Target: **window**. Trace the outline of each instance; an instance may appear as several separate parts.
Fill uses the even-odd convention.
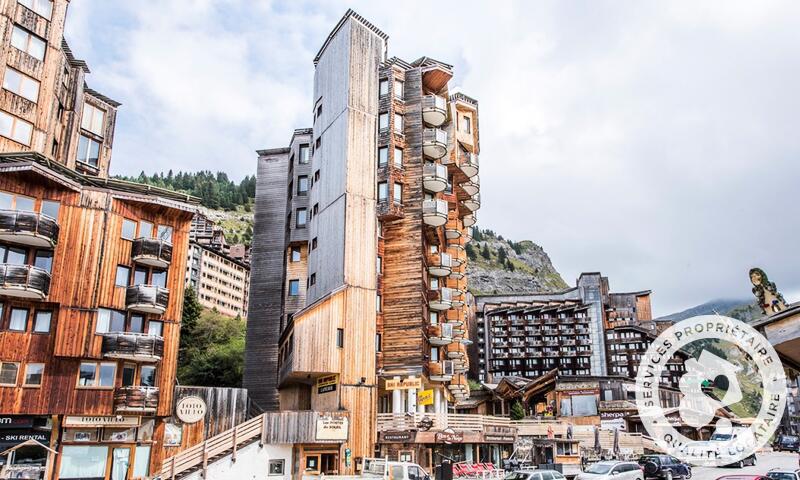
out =
[[[398,167],[402,167],[403,163],[403,149],[395,147],[394,149],[394,153],[393,164]]]
[[[11,44],[16,48],[39,60],[43,60],[45,54],[46,42],[40,38],[32,34],[16,25],[14,25],[12,33]]]
[[[430,325],[435,325],[439,323],[438,320],[438,312],[432,311],[429,314]]]
[[[380,113],[379,116],[378,121],[380,131],[381,130],[388,130],[389,126],[389,114],[385,112],[386,113]]]
[[[4,263],[16,265],[24,265],[27,257],[26,250],[20,248],[12,247],[8,247],[0,245],[0,263]]]
[[[314,216],[318,215],[319,211],[319,204],[317,203],[315,203],[312,209],[312,212],[313,216]]]
[[[34,259],[34,266],[48,272],[51,272],[53,256],[53,250],[37,250]]]
[[[143,267],[137,267],[134,271],[133,285],[143,285],[147,284],[147,278],[148,270]]]
[[[388,79],[381,79],[379,82],[379,95],[384,95],[388,94],[389,88],[389,83]]]
[[[114,310],[99,308],[98,313],[95,333],[125,332],[125,322],[126,321],[124,313]]]
[[[296,210],[296,228],[303,228],[306,226],[307,220],[307,210],[304,208],[300,208]]]
[[[382,310],[382,296],[379,294],[377,294],[376,297],[376,310],[377,312],[381,312]]]
[[[394,202],[398,203],[402,203],[402,199],[403,185],[400,183],[395,182],[393,185],[393,198]]]
[[[394,132],[400,134],[404,133],[403,132],[403,119],[404,121],[403,115],[396,113],[394,115]]]
[[[107,468],[108,446],[80,445],[66,445],[62,447],[59,478],[64,479],[99,478],[105,478]]]
[[[382,272],[382,258],[381,256],[377,256],[376,263],[376,268],[377,274],[381,274]]]
[[[471,133],[471,117],[465,115],[465,116],[462,117],[463,121],[463,131],[466,133]]]
[[[113,387],[116,375],[116,363],[82,362],[79,367],[78,386],[88,388],[106,388]]]
[[[311,250],[316,250],[318,246],[318,237],[314,237],[311,242]]]
[[[388,147],[380,147],[378,150],[378,167],[387,165],[388,161]]]
[[[319,150],[321,147],[321,137],[318,137],[315,142],[315,152]]]
[[[431,347],[431,361],[434,362],[438,362],[439,360],[439,351],[438,347]]]
[[[41,207],[41,213],[46,215],[52,218],[57,220],[58,218],[60,207],[60,202],[51,200],[43,200]]]
[[[32,387],[36,387],[41,386],[42,382],[42,378],[44,369],[44,364],[40,363],[30,363],[25,366],[25,371],[24,375],[23,386]]]
[[[320,178],[320,170],[316,170],[314,174],[314,183],[315,183],[319,182]]]
[[[156,367],[149,365],[144,365],[141,367],[140,380],[140,385],[143,386],[152,387],[156,386]]]
[[[28,309],[20,308],[12,308],[10,314],[9,325],[8,329],[12,331],[21,331],[23,332],[27,330],[27,324],[29,312]]]
[[[154,224],[146,221],[141,220],[139,223],[139,237],[148,238],[153,238],[153,232]]]
[[[404,84],[403,82],[399,80],[395,80],[394,83],[394,94],[395,98],[402,99],[404,98]]]
[[[163,321],[150,320],[148,323],[148,329],[147,334],[151,336],[156,336],[163,337]]]
[[[301,251],[300,247],[293,247],[295,246],[291,247],[291,262],[297,262],[301,261]]]
[[[77,161],[96,167],[98,166],[100,144],[96,141],[82,134],[81,133],[79,140],[77,156]]]
[[[307,194],[309,186],[309,181],[308,176],[299,176],[297,183],[297,195],[302,196],[308,195]]]
[[[303,144],[299,146],[299,163],[302,164],[306,164],[308,163],[310,158],[309,151],[309,145],[307,144]]]
[[[133,386],[135,378],[136,365],[134,364],[127,363],[123,365],[122,376],[122,386]]]
[[[103,125],[105,112],[102,110],[88,103],[84,103],[83,111],[81,121],[81,128],[82,128],[99,136],[103,136]]]
[[[285,467],[285,460],[281,459],[277,459],[275,460],[269,460],[269,466],[268,475],[284,475]]]
[[[341,328],[337,328],[336,335],[336,342],[337,348],[343,348],[344,344],[344,330]]]
[[[379,201],[383,201],[387,200],[388,196],[388,186],[387,182],[379,182],[378,185],[378,199]]]
[[[7,362],[0,362],[0,385],[7,386],[16,386],[19,367],[19,363]]]
[[[121,237],[124,239],[132,240],[135,238],[137,225],[135,221],[127,219],[123,219],[121,233]]]
[[[49,20],[51,16],[52,9],[52,5],[53,5],[51,0],[18,0],[19,3],[43,17]]]
[[[382,334],[378,333],[377,335],[376,333],[376,350],[377,352],[381,352],[382,350]]]
[[[40,83],[36,80],[14,69],[7,67],[3,80],[3,88],[9,91],[25,98],[35,103],[38,101],[39,89]]]
[[[31,142],[33,128],[32,124],[9,114],[5,112],[0,111],[0,135],[1,135],[24,145],[29,146]]]
[[[295,279],[289,281],[288,295],[291,296],[299,296],[299,280]]]
[[[127,287],[130,283],[130,273],[131,269],[129,267],[122,265],[118,265],[116,273],[115,286],[120,287]]]
[[[309,281],[311,286],[315,285],[316,281],[316,274],[314,273],[313,272],[310,276],[310,277]]]
[[[127,331],[133,333],[144,333],[144,316],[140,314],[131,314],[129,321],[129,327]]]
[[[158,225],[157,230],[157,239],[165,242],[172,243],[173,228],[171,226],[163,225]]]
[[[35,314],[34,322],[34,326],[33,333],[50,333],[50,328],[52,316],[52,311],[37,311]]]
[[[133,469],[133,474],[132,478],[143,478],[149,476],[149,470],[151,447],[150,445],[136,445]]]
[[[321,116],[322,112],[322,104],[320,103],[317,107],[315,117],[317,119]]]

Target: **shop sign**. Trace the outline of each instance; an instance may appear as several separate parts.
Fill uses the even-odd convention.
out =
[[[515,436],[511,435],[488,434],[484,434],[484,441],[488,443],[515,443]]]
[[[386,390],[418,390],[422,388],[422,378],[413,377],[412,378],[400,379],[386,379]]]
[[[336,375],[329,375],[318,378],[316,383],[318,394],[322,394],[336,391],[338,382],[338,374]]]
[[[9,416],[0,416],[0,429],[7,429],[30,428],[33,426],[33,417],[23,416]]]
[[[571,396],[594,395],[599,395],[599,390],[585,389],[577,389],[573,390],[560,391],[562,394]]]
[[[316,426],[316,440],[342,441],[346,441],[348,437],[349,418],[345,417],[321,417],[317,419]]]
[[[595,390],[599,391],[599,382],[572,382],[570,383],[561,383],[556,386],[556,390],[560,391],[581,390]]]
[[[136,427],[140,425],[140,417],[132,416],[66,416],[63,425],[65,427],[103,427],[107,426],[114,427]]]
[[[635,409],[634,411],[601,411],[600,416],[601,420],[609,420],[622,418],[636,413]]]
[[[412,443],[415,438],[415,433],[408,431],[388,431],[382,433],[382,437],[384,442],[390,443]]]
[[[515,427],[494,426],[488,425],[484,427],[484,442],[503,443],[513,443],[515,440],[517,431]]]
[[[434,399],[434,392],[433,389],[423,390],[417,393],[417,404],[421,406],[433,405]]]
[[[636,411],[636,406],[634,402],[627,400],[600,400],[600,410],[603,411]]]
[[[187,396],[181,398],[176,405],[176,417],[182,422],[186,424],[192,424],[201,421],[205,416],[207,412],[207,406],[205,402],[201,397],[195,396]]]
[[[464,435],[460,432],[456,432],[451,429],[435,433],[435,442],[442,442],[446,444],[463,443],[464,439]]]
[[[29,440],[34,440],[49,446],[51,434],[51,431],[5,431],[0,434],[0,444],[15,444],[22,443]]]
[[[601,419],[600,426],[601,430],[613,430],[617,429],[618,430],[623,431],[627,430],[626,423],[623,416],[619,418],[609,419]]]

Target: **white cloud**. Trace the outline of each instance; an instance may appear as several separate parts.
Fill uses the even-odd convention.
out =
[[[352,7],[390,35],[390,53],[410,60],[426,55],[456,64],[456,85],[480,100],[482,206],[479,223],[515,239],[530,238],[544,246],[569,283],[582,271],[600,270],[608,275],[615,290],[653,289],[655,313],[667,313],[716,297],[749,297],[747,269],[758,264],[786,291],[800,291],[796,188],[800,174],[798,126],[800,58],[800,4],[793,2],[544,2],[456,2],[431,9],[428,2],[416,1],[394,10],[379,2],[360,2]],[[112,170],[123,173],[172,169],[224,169],[237,178],[254,171],[254,149],[285,145],[293,129],[311,123],[312,56],[348,5],[337,3],[151,0],[127,3],[84,0],[71,5],[67,36],[77,54],[91,63],[91,85],[122,102]]]

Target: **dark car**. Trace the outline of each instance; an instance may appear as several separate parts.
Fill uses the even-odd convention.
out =
[[[783,451],[800,452],[800,437],[791,435],[780,435],[773,444],[773,450],[780,452]]]
[[[670,455],[645,455],[639,459],[638,463],[643,469],[645,478],[649,479],[672,480],[677,478],[684,479],[688,479],[692,477],[692,473],[691,466]]]

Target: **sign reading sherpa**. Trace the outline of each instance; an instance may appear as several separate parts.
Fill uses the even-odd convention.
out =
[[[180,421],[186,424],[193,424],[203,419],[207,411],[207,407],[205,401],[201,398],[197,396],[186,396],[179,400],[176,406],[176,415]]]
[[[348,437],[349,419],[346,417],[319,417],[316,422],[316,440],[346,441]]]

